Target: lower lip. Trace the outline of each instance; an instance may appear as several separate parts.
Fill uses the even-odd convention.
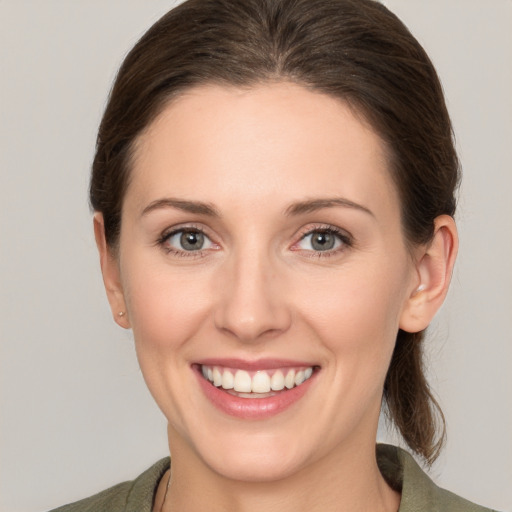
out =
[[[232,395],[221,388],[217,388],[203,377],[199,368],[194,368],[196,374],[203,392],[212,403],[223,412],[231,416],[243,419],[265,419],[276,415],[284,411],[302,398],[308,390],[316,376],[316,372],[302,384],[291,389],[279,392],[276,395],[264,398],[244,398]]]

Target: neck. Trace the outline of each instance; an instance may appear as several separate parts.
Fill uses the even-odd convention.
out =
[[[207,510],[221,510],[229,512],[298,512],[307,511],[338,512],[342,511],[359,512],[395,512],[399,509],[400,496],[387,485],[378,468],[375,453],[375,444],[365,446],[358,446],[347,449],[337,449],[325,457],[307,466],[307,470],[300,470],[293,474],[276,481],[263,482],[243,481],[226,478],[211,470],[194,454],[185,446],[173,447],[171,480],[163,508],[167,512],[197,512]],[[167,479],[163,479],[161,483],[167,485]]]

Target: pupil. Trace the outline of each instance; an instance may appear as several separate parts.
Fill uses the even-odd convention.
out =
[[[180,240],[181,244],[184,249],[190,251],[195,250],[199,250],[203,246],[204,240],[204,234],[197,232],[185,232],[181,235]]]
[[[312,247],[316,250],[322,251],[329,250],[333,248],[335,243],[335,239],[333,235],[329,233],[325,232],[318,232],[312,236]]]

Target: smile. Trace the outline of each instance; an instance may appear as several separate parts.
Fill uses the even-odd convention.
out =
[[[197,377],[200,388],[207,399],[215,408],[228,415],[244,420],[265,420],[281,413],[301,401],[317,380],[321,368],[316,365],[287,361],[268,360],[256,362],[230,359],[205,361],[191,366]]]
[[[300,368],[289,368],[266,370],[247,371],[241,369],[202,365],[201,372],[204,378],[210,382],[216,387],[236,393],[236,396],[248,398],[262,398],[275,395],[275,392],[293,388],[301,385],[312,376],[314,370],[313,366]]]

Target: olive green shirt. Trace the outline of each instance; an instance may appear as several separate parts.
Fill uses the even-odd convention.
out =
[[[402,449],[390,445],[378,444],[377,449],[377,459],[381,472],[392,488],[402,493],[399,512],[491,512],[490,510],[472,503],[436,486],[415,461],[412,456]],[[154,498],[158,484],[163,475],[170,466],[170,458],[165,458],[158,462],[133,481],[125,482],[117,485],[91,497],[56,509],[51,512],[152,512]]]

